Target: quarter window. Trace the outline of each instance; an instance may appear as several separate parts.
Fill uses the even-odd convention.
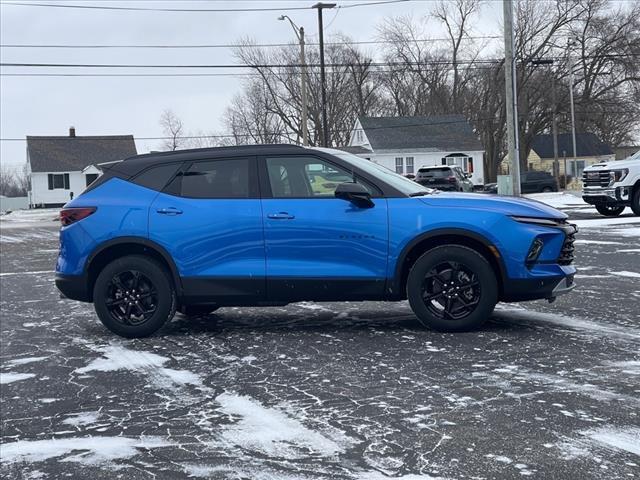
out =
[[[170,164],[155,166],[144,171],[135,178],[133,182],[139,185],[158,191],[162,190],[178,169],[181,164]]]
[[[182,174],[181,187],[181,196],[196,198],[249,198],[249,159],[234,159],[232,160],[222,160],[195,162]]]

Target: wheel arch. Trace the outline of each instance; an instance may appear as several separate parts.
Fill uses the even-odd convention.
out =
[[[144,255],[152,257],[168,269],[176,289],[176,293],[178,297],[182,297],[182,284],[178,270],[171,256],[164,247],[146,238],[131,236],[128,236],[110,240],[99,245],[89,256],[86,261],[84,270],[87,280],[88,291],[92,301],[94,283],[99,273],[107,264],[116,259],[128,255]]]
[[[480,253],[489,263],[494,271],[498,284],[499,297],[501,297],[504,290],[504,281],[506,277],[506,270],[502,256],[496,246],[485,237],[478,233],[463,229],[450,228],[452,229],[439,229],[419,235],[408,243],[403,249],[396,262],[393,281],[389,291],[390,296],[394,298],[406,298],[406,284],[409,272],[412,266],[419,257],[427,251],[433,248],[444,245],[460,245],[468,247]]]

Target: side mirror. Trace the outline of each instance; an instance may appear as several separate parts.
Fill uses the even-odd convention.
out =
[[[335,197],[352,202],[352,203],[361,208],[372,208],[375,203],[371,200],[371,196],[367,189],[363,185],[356,183],[349,182],[347,183],[342,183],[337,186],[334,193]]]

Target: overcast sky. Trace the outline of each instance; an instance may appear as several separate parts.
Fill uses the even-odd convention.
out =
[[[23,138],[27,135],[67,135],[69,126],[75,126],[78,135],[133,134],[136,138],[162,136],[159,118],[164,109],[172,109],[183,121],[187,130],[226,133],[221,122],[222,115],[232,96],[240,90],[241,79],[236,77],[21,77],[1,76],[1,138]],[[285,43],[293,40],[293,31],[287,23],[276,21],[279,14],[288,14],[298,25],[305,26],[309,43],[317,40],[317,15],[315,10],[285,11],[287,7],[309,7],[316,1],[175,1],[136,0],[127,2],[110,1],[41,0],[42,3],[178,8],[248,8],[283,7],[282,11],[206,13],[147,12],[9,6],[10,0],[2,0],[0,33],[1,43],[5,44],[233,44],[246,35],[261,43]],[[35,63],[218,64],[236,63],[230,49],[111,49],[4,48],[1,52],[2,63]],[[348,34],[355,40],[375,40],[378,26],[386,18],[408,14],[418,18],[428,15],[434,5],[434,1],[419,0],[400,3],[325,11],[325,42],[338,32]],[[501,34],[502,2],[491,1],[483,9],[473,31],[479,35]],[[81,70],[10,68],[2,68],[2,74],[25,72],[43,73],[82,72],[115,73],[146,73],[189,72],[184,70]],[[1,141],[2,164],[21,164],[25,162],[25,141]],[[137,140],[138,153],[159,148],[160,141]],[[442,37],[444,33],[434,25],[429,37]],[[338,0],[339,5],[362,3],[369,0],[350,1]],[[367,49],[375,56],[376,47]],[[201,73],[213,72],[209,70],[192,70]]]

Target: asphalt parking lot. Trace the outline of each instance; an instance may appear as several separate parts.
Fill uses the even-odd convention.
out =
[[[138,341],[114,337],[99,324],[91,305],[61,300],[54,286],[52,270],[57,252],[57,225],[45,213],[13,221],[7,216],[2,223],[0,352],[1,364],[2,478],[94,478],[334,479],[585,478],[640,478],[640,224],[637,216],[605,219],[586,208],[567,211],[579,224],[577,290],[553,303],[500,304],[482,331],[460,334],[437,333],[420,328],[406,303],[295,304],[284,308],[224,308],[208,316],[189,320],[179,315],[156,336]]]

